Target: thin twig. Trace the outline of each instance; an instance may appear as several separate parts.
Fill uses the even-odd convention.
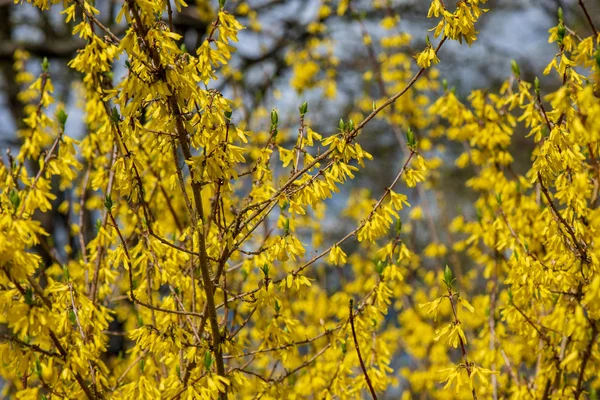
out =
[[[598,36],[598,32],[593,21],[592,20],[583,1],[584,0],[579,0],[578,2],[584,13],[593,32],[595,37],[597,37]]]
[[[377,396],[373,387],[362,358],[359,345],[356,334],[355,329],[354,322],[353,301],[354,300],[350,299],[349,304],[349,319],[351,327],[355,347],[360,364],[364,376],[367,384],[371,393],[373,399],[377,400]]]

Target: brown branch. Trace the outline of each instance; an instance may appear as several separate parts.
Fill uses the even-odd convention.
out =
[[[58,353],[53,352],[48,350],[46,350],[37,345],[33,344],[27,343],[15,337],[9,335],[3,334],[1,336],[0,334],[0,339],[6,340],[20,345],[31,349],[47,356],[52,357],[59,357],[62,356]]]
[[[580,369],[578,378],[575,392],[574,397],[576,400],[580,397],[583,392],[583,384],[586,366],[590,359],[592,355],[592,349],[597,337],[599,332],[597,326],[594,324],[592,324],[592,337],[591,337],[587,347],[583,356],[582,363]]]
[[[582,9],[594,34],[595,38],[596,37],[598,36],[598,32],[593,21],[592,20],[583,1],[584,0],[578,0],[578,3],[579,5]]]
[[[377,396],[373,387],[371,381],[369,377],[363,360],[361,354],[359,345],[356,334],[354,323],[353,301],[354,300],[350,299],[349,304],[349,320],[351,327],[355,347],[360,364],[361,368],[367,384],[371,393],[372,399],[377,400]]]
[[[550,195],[548,190],[544,184],[540,171],[537,174],[539,184],[544,195],[547,201],[553,212],[553,213],[564,226],[571,237],[573,242],[576,247],[583,262],[589,263],[589,257],[587,253],[586,248],[581,244],[577,238],[573,229],[562,216],[559,212],[551,199]]]

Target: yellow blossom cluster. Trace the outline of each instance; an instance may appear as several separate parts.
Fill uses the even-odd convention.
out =
[[[411,37],[398,29],[399,15],[385,15],[379,23],[386,33],[376,37],[352,2],[323,0],[308,33],[313,35],[304,48],[291,48],[283,60],[291,66],[290,86],[300,94],[317,87],[326,99],[335,98],[338,61],[327,18],[351,16],[360,31],[369,66],[362,73],[365,94],[348,115],[337,115],[331,132],[318,132],[310,118],[319,112],[303,101],[293,115],[279,115],[277,108],[252,110],[250,121],[239,121],[244,97],[227,98],[217,87],[228,77],[243,80],[230,64],[243,26],[232,12],[248,17],[254,31],[262,30],[257,11],[244,1],[230,7],[222,0],[203,13],[212,19],[200,46],[187,52],[169,17],[188,5],[183,1],[124,0],[115,24],[125,28],[119,36],[99,20],[100,9],[87,0],[30,1],[41,10],[59,9],[67,27],[85,43],[68,64],[81,78],[76,87],[85,128],[79,141],[67,130],[67,108],[55,102],[50,65],[45,59],[38,77],[27,70],[28,53],[17,50],[13,62],[25,115],[18,154],[8,154],[0,165],[0,370],[3,397],[23,399],[80,398],[96,399],[359,398],[385,395],[407,398],[594,398],[600,385],[600,245],[594,241],[600,228],[600,37],[590,16],[588,37],[567,27],[561,11],[549,39],[559,50],[543,73],[557,79],[557,89],[522,79],[518,64],[497,93],[476,89],[464,100],[440,81],[434,65],[443,60],[441,49],[446,41],[474,43],[484,0],[432,1],[427,17],[435,19],[434,38],[418,55],[406,54]],[[345,210],[336,216],[328,199],[349,193],[350,182],[378,160],[366,148],[376,120],[386,125],[403,152],[392,181],[377,191],[354,187]],[[458,215],[437,233],[432,198],[446,211],[439,183],[446,144],[455,142],[464,147],[455,165],[473,170],[465,186],[476,194],[473,217]],[[518,135],[532,144],[528,170],[515,171],[513,142]],[[50,237],[42,221],[60,213],[68,223],[64,237]],[[331,237],[324,222],[330,214],[353,225],[342,237]],[[431,241],[422,247],[414,240],[422,226],[430,231]],[[122,337],[123,345],[114,352],[111,341]],[[376,1],[373,9],[385,11],[387,2]],[[419,203],[410,210],[413,190]]]

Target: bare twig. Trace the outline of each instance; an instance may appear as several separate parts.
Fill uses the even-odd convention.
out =
[[[363,373],[367,384],[371,393],[372,398],[375,400],[378,398],[373,387],[371,381],[369,377],[363,360],[361,354],[360,349],[355,330],[354,322],[353,301],[354,300],[350,299],[349,304],[349,319],[351,327],[355,347],[360,364]]]

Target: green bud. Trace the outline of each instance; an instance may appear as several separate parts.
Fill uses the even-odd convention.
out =
[[[269,267],[267,263],[263,263],[265,264],[261,267],[261,270],[266,278],[270,277],[269,276]]]
[[[275,126],[278,124],[278,114],[276,110],[274,109],[272,109],[271,114],[271,124]]]
[[[342,354],[346,354],[347,350],[347,345],[345,342],[341,344],[341,346]]]
[[[558,18],[559,22],[563,22],[564,20],[562,7],[559,7],[557,13]]]
[[[428,34],[426,37],[426,45],[429,47],[431,47],[431,43]]]
[[[289,235],[290,231],[290,223],[289,218],[286,218],[285,222],[284,223],[284,231],[286,236]]]
[[[17,210],[20,204],[21,199],[20,199],[18,191],[17,191],[13,189],[9,192],[8,196],[12,206],[13,206],[13,209]]]
[[[442,81],[442,85],[445,92],[448,90],[448,83],[447,79],[443,79]]]
[[[104,205],[106,209],[110,211],[111,210],[113,205],[112,200],[110,196],[111,195],[106,195]]]
[[[376,109],[376,103],[374,100],[372,103],[372,111],[375,111]]]
[[[183,53],[187,53],[187,49],[184,43],[183,42],[180,46],[180,51]]]
[[[228,123],[231,121],[232,111],[230,110],[224,112],[224,115]]]
[[[510,304],[512,305],[513,301],[513,296],[511,288],[509,287],[508,289],[509,303]]]
[[[99,232],[102,226],[102,221],[99,219],[97,219],[96,222],[96,232]]]
[[[145,364],[145,360],[142,358],[140,361],[140,368],[142,374],[144,371]]]
[[[562,44],[566,34],[566,29],[563,23],[561,22],[560,22],[557,29],[557,35],[558,37],[557,41],[561,46]]]
[[[305,115],[308,111],[308,103],[305,101],[304,101],[299,108],[300,116],[302,117],[306,116]]]
[[[30,306],[33,305],[33,291],[31,287],[29,287],[25,289],[25,294],[24,299],[26,304]]]
[[[120,115],[118,109],[115,107],[113,107],[112,110],[111,117],[110,117],[112,122],[116,124],[120,122]]]
[[[70,279],[70,275],[68,269],[65,264],[65,266],[63,266],[63,274],[66,281],[69,281]]]
[[[376,272],[380,275],[384,272],[385,268],[387,265],[387,263],[381,260],[377,260],[376,265]]]
[[[518,78],[520,77],[520,69],[516,61],[515,60],[511,60],[511,66],[513,74]]]
[[[219,5],[221,9],[224,8],[225,4],[226,4],[226,0],[219,0]]]
[[[416,141],[414,133],[411,128],[408,128],[406,135],[407,144],[412,150],[416,145]]]
[[[399,218],[396,222],[395,227],[396,235],[399,236],[401,232],[402,228],[402,222]]]
[[[502,201],[501,194],[497,193],[499,194],[496,194],[496,200],[498,204],[498,205],[502,205]]]
[[[274,308],[277,314],[279,314],[281,309],[281,304],[277,301],[275,301]]]
[[[534,84],[535,92],[537,97],[541,96],[540,95],[540,82],[538,77],[535,77]]]
[[[49,68],[49,62],[47,58],[48,57],[44,57],[41,65],[42,67],[42,71],[45,73],[47,73]]]
[[[354,129],[354,123],[352,119],[351,118],[348,122],[347,126],[348,130],[349,131],[353,131]]]
[[[211,354],[210,351],[206,351],[205,353],[204,362],[204,366],[206,370],[209,370],[213,362],[213,359]]]
[[[39,360],[39,359],[36,358],[35,363],[35,369],[36,373],[40,379],[42,378],[41,369],[41,364]]]
[[[451,289],[454,281],[455,280],[452,272],[448,265],[447,264],[444,270],[444,282],[449,289]]]
[[[64,131],[65,126],[68,116],[67,112],[66,114],[64,110],[65,109],[60,109],[57,114],[58,121],[61,129],[62,130]]]
[[[77,325],[77,319],[75,313],[71,308],[68,313],[69,319],[72,325]]]
[[[338,126],[341,131],[345,130],[344,129],[345,124],[343,120],[344,119],[340,119]]]

